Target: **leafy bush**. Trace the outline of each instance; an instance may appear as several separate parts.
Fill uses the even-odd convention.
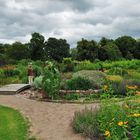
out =
[[[28,69],[27,66],[19,66],[18,64],[18,70],[20,71],[19,78],[22,82],[23,83],[28,83],[28,79],[27,70]]]
[[[19,75],[20,73],[18,69],[6,69],[4,70],[4,74],[6,77],[10,77]]]
[[[63,66],[62,71],[65,72],[70,72],[74,70],[74,61],[73,63],[72,58],[64,58],[62,64]]]
[[[34,80],[33,85],[36,89],[41,89],[42,88],[42,84],[43,76],[38,76],[40,77],[36,77]]]
[[[104,89],[105,93],[109,93],[111,95],[119,95],[117,96],[122,95],[124,95],[122,96],[126,95],[126,87],[127,83],[126,82],[121,76],[117,75],[109,75],[108,77],[107,75],[107,79],[106,83],[108,87],[107,89],[106,87],[105,91]]]
[[[80,71],[79,71],[73,74],[73,78],[80,77],[88,79],[92,82],[92,84],[91,88],[98,89],[102,87],[102,86],[105,82],[105,78],[106,76],[103,72],[90,70],[82,70]]]
[[[49,64],[46,68],[45,66],[44,70],[42,84],[43,88],[46,92],[46,93],[48,96],[49,97],[53,99],[58,95],[58,91],[60,87],[60,74],[59,72],[50,61]]]
[[[85,90],[92,89],[93,88],[92,83],[89,79],[84,78],[80,77],[76,77],[74,78],[73,78],[69,80],[67,80],[67,89],[70,90]]]
[[[33,73],[35,77],[40,76],[42,73],[42,68],[36,65],[33,65]]]

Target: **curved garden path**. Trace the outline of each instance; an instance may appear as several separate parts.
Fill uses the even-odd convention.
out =
[[[99,105],[97,104],[89,104],[85,105],[79,104],[64,104],[58,103],[40,102],[23,98],[17,95],[0,95],[0,104],[3,105],[9,106],[15,108],[19,110],[26,116],[30,119],[32,124],[31,131],[34,137],[35,136],[37,139],[42,140],[85,140],[88,138],[84,138],[82,135],[76,134],[74,133],[70,124],[74,114],[74,112],[85,108],[86,107],[91,108],[95,108]]]

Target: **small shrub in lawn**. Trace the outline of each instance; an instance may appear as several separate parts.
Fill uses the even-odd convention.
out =
[[[80,112],[75,112],[75,113],[72,124],[73,128],[75,131],[75,132],[79,133],[83,133],[84,134],[92,139],[98,139],[100,136],[98,124],[97,118],[99,110],[98,112],[96,109],[96,111],[86,109]]]
[[[88,79],[81,77],[76,77],[74,78],[73,78],[69,80],[67,80],[67,89],[70,90],[85,90],[92,89],[93,85],[92,87],[92,82]]]

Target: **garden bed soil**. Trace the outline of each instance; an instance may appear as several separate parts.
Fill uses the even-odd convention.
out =
[[[85,103],[98,103],[101,101],[99,100],[88,101],[84,100],[86,98],[82,98],[82,96],[84,96],[88,94],[92,94],[91,93],[93,94],[96,93],[96,94],[101,90],[61,90],[59,91],[61,96],[64,97],[62,96],[74,93],[79,94],[81,97],[80,99],[76,100],[67,100],[62,98],[60,99],[53,100],[47,97],[44,91],[42,90],[36,90],[32,88],[21,92],[20,95],[25,98],[39,101],[51,102],[58,103],[80,103],[78,104]]]

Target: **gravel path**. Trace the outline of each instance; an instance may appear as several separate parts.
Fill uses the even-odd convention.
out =
[[[95,104],[90,104],[86,105],[78,104],[64,104],[58,103],[40,102],[31,100],[23,98],[19,96],[15,95],[0,95],[0,104],[3,105],[9,106],[17,109],[21,111],[26,116],[28,116],[31,121],[32,125],[32,133],[37,139],[42,140],[85,140],[88,138],[84,138],[82,135],[76,134],[74,133],[70,124],[74,114],[74,112],[85,108],[86,107],[91,108],[95,108],[99,105]]]

